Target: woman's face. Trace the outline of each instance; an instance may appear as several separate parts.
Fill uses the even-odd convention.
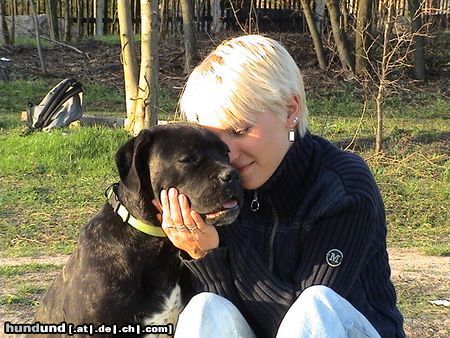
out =
[[[288,135],[289,130],[296,124],[291,121],[297,116],[297,111],[294,117],[289,113],[284,121],[274,114],[269,112],[256,114],[256,123],[240,126],[238,130],[230,130],[223,126],[219,121],[215,122],[210,122],[204,127],[218,134],[223,141],[227,144],[230,150],[229,156],[232,166],[238,170],[240,174],[243,187],[249,190],[256,189],[263,185],[272,175],[280,164],[285,155],[292,144],[289,140]]]

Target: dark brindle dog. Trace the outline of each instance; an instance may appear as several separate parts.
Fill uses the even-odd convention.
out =
[[[243,194],[238,174],[229,164],[227,146],[214,134],[198,127],[186,125],[164,125],[143,131],[120,148],[116,155],[116,162],[120,176],[120,183],[108,190],[109,202],[82,230],[77,248],[68,261],[62,272],[55,280],[45,295],[36,314],[36,320],[42,323],[105,324],[114,324],[118,327],[134,323],[144,325],[174,323],[189,294],[188,278],[183,278],[185,271],[179,258],[178,251],[164,235],[156,217],[157,211],[151,199],[158,198],[161,190],[175,187],[189,198],[192,208],[200,213],[208,223],[217,226],[231,223],[237,217]]]

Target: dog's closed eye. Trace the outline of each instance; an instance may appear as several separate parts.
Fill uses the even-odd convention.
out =
[[[193,156],[191,155],[187,155],[189,156],[185,156],[179,159],[179,162],[182,163],[187,163],[185,164],[193,163],[197,163],[199,161],[198,157]]]

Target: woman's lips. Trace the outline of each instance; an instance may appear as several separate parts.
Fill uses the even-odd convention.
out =
[[[236,168],[236,171],[237,169],[240,175],[241,175],[246,173],[255,162],[251,162],[251,163]]]

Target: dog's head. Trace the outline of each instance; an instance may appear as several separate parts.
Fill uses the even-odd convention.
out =
[[[243,193],[238,172],[229,163],[228,148],[217,135],[202,128],[193,125],[171,124],[145,129],[121,147],[116,154],[116,163],[119,171],[123,193],[133,206],[126,206],[138,211],[141,215],[157,213],[150,202],[153,198],[159,199],[161,189],[177,188],[180,193],[187,196],[191,205],[191,209],[196,210],[208,224],[219,226],[233,222],[238,215],[243,198]]]

